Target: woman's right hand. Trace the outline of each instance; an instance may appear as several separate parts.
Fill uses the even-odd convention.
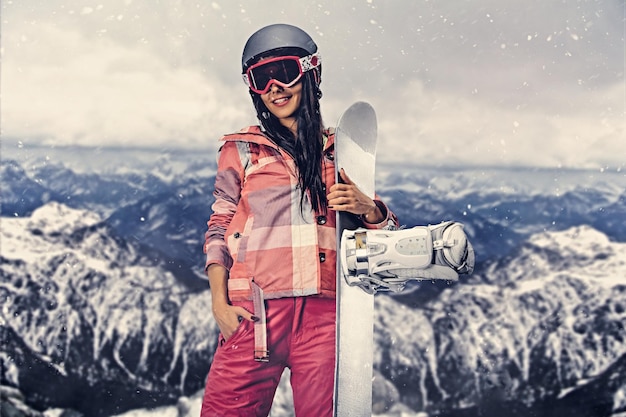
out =
[[[228,270],[220,264],[210,264],[207,269],[207,273],[212,295],[212,307],[213,315],[221,332],[224,339],[229,339],[237,329],[241,320],[248,320],[254,322],[259,321],[251,312],[240,306],[234,306],[229,303],[228,298]]]
[[[219,302],[213,304],[213,314],[221,333],[225,340],[227,340],[234,334],[242,320],[247,320],[253,322],[259,321],[251,312],[240,306],[234,306],[227,303]]]

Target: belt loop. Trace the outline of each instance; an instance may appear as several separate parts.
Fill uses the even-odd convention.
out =
[[[254,349],[254,359],[259,362],[269,362],[269,352],[267,342],[266,313],[263,291],[252,279],[251,284],[254,313],[259,320],[255,322],[254,327],[255,348]]]

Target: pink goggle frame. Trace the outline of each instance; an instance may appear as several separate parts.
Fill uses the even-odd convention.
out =
[[[265,59],[249,67],[242,76],[245,83],[252,91],[258,94],[266,94],[270,89],[273,82],[283,87],[288,88],[298,82],[304,73],[321,65],[321,56],[316,53],[305,57],[291,56],[283,56]]]

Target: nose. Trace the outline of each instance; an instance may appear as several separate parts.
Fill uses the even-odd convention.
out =
[[[275,92],[279,92],[283,90],[283,87],[276,82],[274,81],[270,81],[270,89],[269,91]]]

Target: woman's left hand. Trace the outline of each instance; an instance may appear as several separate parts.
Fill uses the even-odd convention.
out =
[[[362,215],[368,223],[377,223],[383,220],[383,214],[373,200],[363,193],[350,179],[342,168],[339,174],[344,183],[337,183],[331,186],[329,194],[327,195],[328,205],[329,208],[336,211],[346,211],[358,215]]]

